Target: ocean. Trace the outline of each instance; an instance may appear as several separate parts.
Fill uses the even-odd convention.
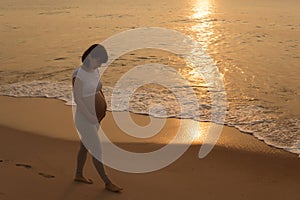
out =
[[[159,106],[151,110],[151,115],[158,117],[166,117],[185,118],[200,121],[212,121],[212,109],[210,95],[220,92],[209,87],[199,72],[208,73],[204,68],[216,66],[223,80],[226,94],[226,116],[224,124],[238,129],[242,132],[251,134],[269,145],[289,151],[300,155],[300,19],[300,2],[290,0],[285,2],[273,0],[249,1],[243,4],[236,0],[165,0],[161,1],[139,0],[129,1],[117,0],[112,2],[107,0],[71,1],[29,1],[26,5],[17,0],[2,2],[0,18],[1,22],[0,75],[0,95],[19,97],[41,97],[62,99],[68,106],[72,104],[71,74],[79,66],[82,52],[92,43],[100,43],[108,38],[125,31],[148,27],[159,27],[177,31],[197,42],[207,56],[196,59],[191,63],[187,62],[186,57],[159,49],[138,49],[127,53],[116,59],[107,69],[101,78],[103,89],[108,105],[108,111],[130,111],[134,113],[149,114],[149,109],[153,104],[165,107],[165,113]],[[155,84],[146,84],[134,91],[128,89],[137,87],[138,83],[134,80],[127,81],[120,92],[120,96],[132,93],[129,106],[123,101],[118,101],[116,105],[111,106],[111,95],[117,82],[129,71],[140,65],[148,65],[150,72],[155,63],[163,64],[175,70],[188,81],[193,93],[187,92],[187,85],[180,81],[168,88]],[[188,112],[182,113],[173,91],[185,97],[183,102]],[[193,100],[195,93],[200,107],[195,107]],[[163,73],[155,79],[162,80],[167,78]],[[162,46],[168,48],[169,44],[161,44]],[[145,38],[145,42],[151,42],[149,38]],[[178,46],[179,50],[186,47]]]

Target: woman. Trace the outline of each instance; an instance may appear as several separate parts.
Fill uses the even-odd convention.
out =
[[[99,79],[98,67],[103,63],[107,62],[108,56],[104,47],[98,44],[94,44],[87,49],[82,56],[82,65],[74,71],[72,79],[73,93],[76,104],[75,123],[80,136],[81,142],[79,151],[77,157],[77,168],[75,177],[75,181],[91,184],[94,182],[90,179],[88,179],[83,176],[83,169],[86,159],[88,151],[92,152],[93,162],[96,169],[105,184],[106,189],[113,192],[120,192],[122,189],[111,182],[107,175],[106,175],[104,167],[101,161],[101,156],[96,158],[94,153],[101,154],[101,147],[98,136],[98,129],[100,121],[105,117],[106,109],[106,102],[102,90],[102,84]]]

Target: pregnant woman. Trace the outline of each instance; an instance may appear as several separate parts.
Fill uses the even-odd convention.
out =
[[[87,153],[89,151],[93,158],[93,162],[96,169],[105,184],[106,189],[113,192],[120,192],[122,189],[111,182],[106,173],[102,162],[101,161],[101,144],[98,137],[98,132],[99,124],[105,116],[106,110],[106,102],[102,90],[102,84],[100,80],[98,68],[103,63],[107,62],[108,56],[104,47],[98,44],[94,44],[87,49],[83,54],[81,59],[82,61],[82,65],[74,71],[72,78],[73,92],[74,99],[76,104],[75,123],[81,139],[80,148],[77,157],[77,169],[74,181],[90,184],[94,182],[90,179],[88,179],[83,176],[83,168],[86,161]]]

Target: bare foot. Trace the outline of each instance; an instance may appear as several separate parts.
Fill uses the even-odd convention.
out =
[[[75,180],[73,181],[80,182],[88,184],[93,184],[93,181],[90,179],[88,179],[82,176],[77,176],[73,179]]]
[[[117,186],[112,183],[107,183],[109,184],[105,184],[105,189],[112,192],[116,192],[117,193],[122,191],[124,189],[122,188]]]

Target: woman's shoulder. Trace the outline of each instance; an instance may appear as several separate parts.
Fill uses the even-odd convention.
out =
[[[76,78],[78,74],[78,72],[80,68],[79,66],[78,68],[77,68],[73,71],[72,78]]]

